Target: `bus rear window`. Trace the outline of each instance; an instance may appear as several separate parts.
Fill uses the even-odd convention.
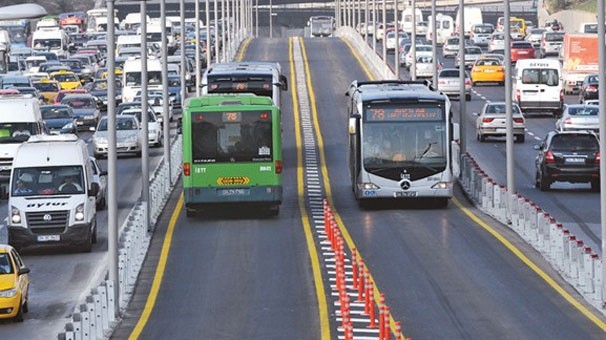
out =
[[[252,93],[260,96],[264,96],[272,98],[273,90],[272,75],[262,76],[224,76],[208,77],[208,93]]]
[[[271,111],[239,111],[237,112],[208,112],[192,113],[191,133],[192,147],[192,160],[193,164],[216,163],[259,162],[271,162],[273,158],[273,143]]]

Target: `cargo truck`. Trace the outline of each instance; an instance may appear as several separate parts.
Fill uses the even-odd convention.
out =
[[[595,34],[573,34],[565,33],[562,51],[562,61],[563,65],[562,70],[565,94],[569,94],[578,93],[581,85],[586,75],[597,73],[599,60],[598,55],[598,36]]]

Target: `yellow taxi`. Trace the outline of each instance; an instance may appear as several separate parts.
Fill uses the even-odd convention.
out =
[[[505,80],[505,70],[503,64],[501,60],[497,58],[489,58],[483,57],[476,60],[473,66],[471,72],[472,85],[476,86],[475,85],[480,82],[487,82],[498,83],[499,85],[503,85]]]
[[[43,97],[45,103],[53,103],[55,98],[60,90],[61,90],[61,86],[59,82],[55,80],[51,80],[47,78],[42,79],[32,84],[39,92]]]
[[[108,70],[106,69],[104,69],[101,73],[99,78],[102,79],[106,79],[108,76]],[[116,67],[115,69],[115,73],[116,77],[120,76],[121,77],[123,73],[123,71],[120,67]]]
[[[14,248],[8,245],[0,244],[0,319],[12,319],[18,322],[23,322],[24,314],[28,312],[28,306],[29,276],[30,269],[26,266],[17,252]]]
[[[59,71],[50,73],[50,79],[58,81],[60,83],[61,89],[72,89],[81,88],[82,84],[78,76],[74,72],[65,70],[61,70]]]

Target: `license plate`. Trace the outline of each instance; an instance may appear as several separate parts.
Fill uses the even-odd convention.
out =
[[[415,197],[417,196],[417,192],[415,191],[407,191],[403,192],[395,192],[394,196],[397,197]]]
[[[528,54],[528,51],[519,51],[518,54]]]
[[[495,70],[491,69],[487,69],[483,71],[489,73],[495,72]]]
[[[83,121],[77,121],[77,123],[76,121],[77,125],[83,125]]]
[[[40,235],[38,236],[37,237],[37,241],[40,242],[59,241],[60,241],[60,235]]]
[[[565,158],[565,163],[580,164],[584,164],[585,162],[585,158],[571,157],[567,157],[569,158]]]
[[[504,128],[497,128],[496,131],[496,133],[506,133],[506,129]]]
[[[250,190],[248,189],[219,189],[218,192],[219,196],[239,196],[248,195],[250,194]]]

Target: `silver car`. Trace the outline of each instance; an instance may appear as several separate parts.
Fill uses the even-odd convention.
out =
[[[133,153],[140,157],[141,155],[141,148],[143,140],[140,124],[136,117],[132,115],[120,115],[116,117],[116,149],[118,154],[124,154]],[[105,116],[100,119],[95,132],[92,137],[94,154],[95,158],[105,157],[108,152],[108,125],[107,116]]]
[[[464,51],[465,55],[464,56],[464,60],[463,64],[466,69],[471,69],[475,63],[480,57],[482,55],[482,51],[480,47],[476,46],[465,46]],[[455,67],[460,67],[461,62],[460,59],[460,54],[457,54],[456,58],[455,59]]]
[[[442,53],[444,58],[451,56],[454,57],[458,54],[460,41],[458,37],[453,37],[455,38],[451,38],[447,39],[442,48]]]
[[[570,104],[565,106],[561,117],[555,122],[556,129],[560,131],[579,130],[589,130],[597,132],[599,131],[599,105]]]
[[[90,157],[92,165],[93,177],[93,182],[98,183],[99,189],[96,196],[96,206],[97,210],[101,210],[105,209],[106,205],[107,191],[107,171],[102,170],[96,159],[94,157]]]
[[[503,52],[504,50],[504,34],[500,32],[498,32],[492,34],[490,41],[488,45],[488,51],[491,52],[496,52],[494,51]]]
[[[485,104],[481,112],[473,114],[477,116],[476,123],[476,137],[480,142],[484,142],[487,136],[506,136],[506,102],[491,102]],[[512,105],[513,123],[513,131],[516,142],[524,142],[525,138],[525,120],[521,110],[517,104],[513,103]]]
[[[460,92],[459,69],[451,68],[446,68],[441,70],[438,74],[438,91],[442,92],[448,96],[459,96]],[[471,100],[471,92],[472,86],[470,77],[468,72],[465,70],[465,82],[464,86],[465,90],[465,100],[467,101]]]

